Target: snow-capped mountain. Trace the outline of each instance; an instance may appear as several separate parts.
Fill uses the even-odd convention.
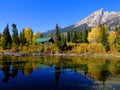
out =
[[[108,26],[112,26],[117,25],[115,26],[120,26],[120,12],[112,12],[104,11],[103,9],[99,9],[101,10],[96,11],[89,16],[84,19],[76,24],[75,23],[74,27],[78,27],[83,24],[87,24],[88,27],[94,27],[99,24],[104,24],[104,23],[108,25]]]
[[[113,30],[113,28],[118,27],[120,28],[120,12],[114,12],[104,11],[103,9],[99,9],[101,10],[98,10],[94,12],[90,15],[84,19],[75,24],[72,25],[67,27],[63,28],[60,29],[60,32],[64,32],[77,30],[81,30],[86,27],[89,28],[94,27],[100,24],[107,24],[110,30]],[[53,34],[54,32],[54,30],[51,30],[51,31],[48,32],[51,33]]]
[[[81,21],[73,25],[69,26],[65,28],[63,28],[63,31],[73,30],[74,28],[74,30],[81,29],[85,27],[94,27],[100,24],[106,24],[111,28],[109,29],[113,29],[115,27],[120,27],[120,12],[112,12],[104,11],[103,9],[99,9],[101,10],[98,10],[94,12],[90,15]]]

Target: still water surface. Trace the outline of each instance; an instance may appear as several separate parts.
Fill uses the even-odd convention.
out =
[[[87,57],[82,58],[78,57],[66,57],[68,58],[62,57],[21,57],[23,58],[17,57],[8,57],[2,56],[4,57],[0,57],[0,90],[120,90],[120,59],[113,59],[93,58]]]

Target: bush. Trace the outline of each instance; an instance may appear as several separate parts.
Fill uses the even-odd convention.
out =
[[[89,54],[101,53],[105,53],[105,50],[102,44],[96,43],[94,44],[79,44],[73,47],[72,50],[73,53],[82,54],[84,53]]]

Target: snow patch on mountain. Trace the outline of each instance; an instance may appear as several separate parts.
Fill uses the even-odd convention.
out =
[[[99,24],[107,24],[109,26],[115,25],[120,26],[120,12],[112,12],[104,11],[103,9],[99,9],[101,10],[98,10],[93,13],[92,14],[81,21],[75,24],[74,27],[75,28],[80,26],[84,24],[87,24],[88,27],[94,27],[98,25]]]

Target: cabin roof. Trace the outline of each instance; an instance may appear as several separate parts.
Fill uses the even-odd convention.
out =
[[[36,42],[41,43],[48,42],[53,38],[38,38],[37,37]]]

